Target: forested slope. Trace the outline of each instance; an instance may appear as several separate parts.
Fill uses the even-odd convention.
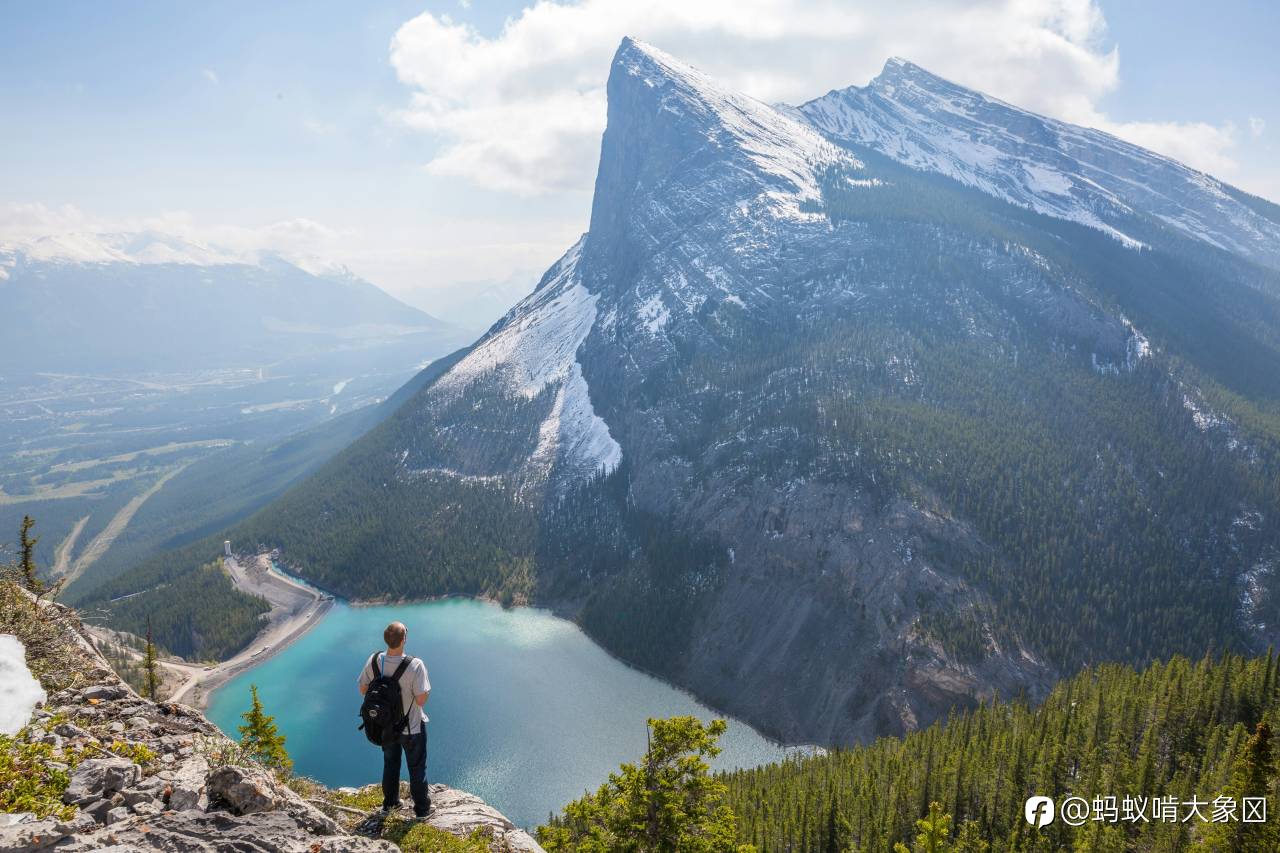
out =
[[[1157,850],[1271,851],[1277,842],[1275,748],[1269,734],[1280,724],[1276,658],[1227,656],[1193,662],[1181,657],[1139,672],[1119,664],[1090,668],[1058,685],[1041,706],[1002,701],[957,714],[920,732],[828,754],[725,775],[742,842],[753,843],[761,853],[788,851],[889,851],[897,841],[910,844],[933,802],[952,818],[951,837],[965,841],[937,849],[959,853],[1067,850],[1090,851]],[[1037,831],[1024,820],[1024,800],[1033,795],[1051,796],[1059,808],[1067,797],[1082,797],[1093,809],[1094,798],[1114,797],[1115,817],[1073,827],[1060,818]],[[1241,822],[1241,797],[1266,796],[1270,825]],[[1231,797],[1236,803],[1235,821],[1211,821],[1217,797]],[[1156,799],[1177,800],[1176,820],[1157,819]],[[1147,819],[1121,819],[1141,808]],[[1195,813],[1185,804],[1200,801]]]

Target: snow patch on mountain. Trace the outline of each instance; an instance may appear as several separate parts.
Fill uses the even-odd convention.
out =
[[[670,319],[670,312],[667,308],[658,294],[654,294],[639,307],[638,314],[639,318],[651,334],[657,335]]]
[[[859,168],[860,163],[791,114],[722,86],[704,73],[651,45],[627,38],[620,48],[613,71],[629,74],[655,90],[668,86],[680,97],[666,98],[663,108],[675,111],[687,109],[705,113],[708,138],[722,147],[732,146],[743,152],[759,172],[774,179],[777,187],[762,194],[775,214],[789,218],[801,218],[814,215],[802,212],[799,202],[820,200],[821,193],[817,177],[818,166],[840,162]]]
[[[577,361],[577,351],[595,323],[597,298],[580,283],[577,270],[585,237],[579,240],[551,269],[540,286],[513,309],[472,352],[438,380],[434,388],[444,393],[458,393],[479,380],[494,377],[508,392],[532,399],[548,385],[558,383],[551,413],[540,427],[538,445],[530,461],[547,472],[554,463],[564,464],[574,473],[593,473],[600,470],[612,470],[621,460],[622,450],[591,405],[588,386]]]
[[[914,169],[938,173],[1023,208],[1097,229],[1135,249],[1145,245],[1129,233],[1136,218],[1149,217],[1184,235],[1280,268],[1280,225],[1233,197],[1219,180],[1105,133],[1044,117],[946,81],[904,60],[894,58],[868,86],[833,91],[792,111],[835,140],[870,148]]]

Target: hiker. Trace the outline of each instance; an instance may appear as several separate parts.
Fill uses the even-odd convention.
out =
[[[428,720],[423,708],[430,694],[430,684],[426,667],[421,659],[405,655],[404,649],[407,638],[407,628],[403,623],[393,622],[384,629],[385,652],[375,652],[368,658],[359,675],[358,686],[364,700],[361,710],[362,727],[370,741],[382,747],[384,759],[382,782],[384,815],[400,807],[400,767],[402,750],[408,767],[410,786],[416,818],[426,818],[431,806],[426,776],[427,744],[426,724]]]

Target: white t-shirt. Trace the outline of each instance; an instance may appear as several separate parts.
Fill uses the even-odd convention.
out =
[[[414,699],[430,691],[430,683],[426,666],[421,658],[411,656],[412,660],[399,679],[399,685],[403,702],[408,714],[408,734],[415,734],[422,731],[422,725],[430,720]],[[401,655],[389,656],[384,652],[380,652],[367,658],[358,678],[358,686],[363,689],[370,684],[374,677],[371,665],[375,655],[378,659],[379,671],[389,677],[393,675],[405,657]]]

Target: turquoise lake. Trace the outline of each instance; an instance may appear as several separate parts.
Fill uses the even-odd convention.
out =
[[[622,762],[636,760],[646,747],[646,718],[693,714],[707,721],[719,716],[686,694],[609,656],[575,625],[539,609],[504,609],[478,601],[454,599],[408,605],[353,607],[339,601],[318,626],[276,656],[233,679],[212,695],[208,715],[223,731],[236,738],[240,715],[249,706],[249,684],[256,684],[267,712],[275,716],[298,772],[332,786],[369,784],[380,779],[381,752],[357,732],[359,697],[355,684],[360,666],[380,644],[383,627],[397,618],[409,627],[408,653],[426,661],[433,690],[428,705],[428,779],[478,794],[520,826],[533,827],[589,788],[593,790]],[[746,725],[730,720],[715,767],[751,766],[781,759],[785,752]]]

